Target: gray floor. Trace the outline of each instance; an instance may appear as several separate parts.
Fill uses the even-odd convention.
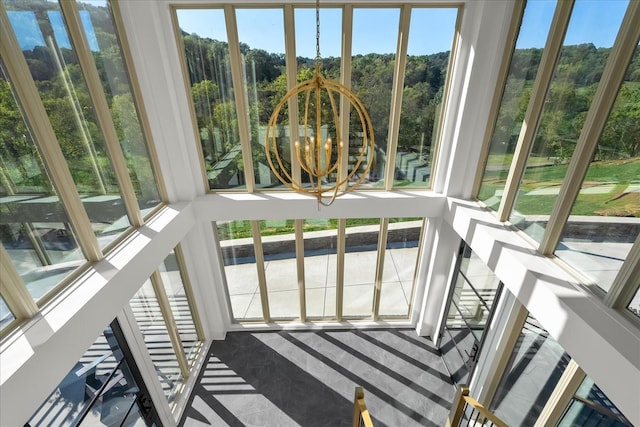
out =
[[[227,425],[238,426],[351,426],[354,388],[359,385],[364,388],[366,402],[376,426],[443,426],[450,406],[454,390],[439,353],[426,339],[417,336],[414,330],[399,329],[378,329],[372,330],[318,331],[230,332],[224,341],[216,341],[212,344],[208,358],[181,422],[181,426]]]

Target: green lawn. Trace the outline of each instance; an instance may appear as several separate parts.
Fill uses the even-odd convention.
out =
[[[251,226],[249,221],[234,221],[232,222],[218,224],[217,228],[219,239],[224,240],[245,238],[252,237]],[[265,221],[260,221],[261,236],[291,234],[295,232],[294,220]],[[338,219],[329,219],[327,220],[306,220],[302,223],[304,232],[311,231],[315,231],[337,229]],[[380,218],[351,218],[346,220],[346,226],[349,227],[380,224]],[[390,223],[421,220],[423,218],[389,218]]]
[[[635,182],[640,183],[640,157],[635,158],[591,163],[583,187],[589,187],[605,183],[615,185],[615,189],[604,194],[580,194],[572,211],[572,215],[595,215],[628,216],[640,217],[640,193],[623,193],[630,183]],[[523,214],[535,214],[546,215],[550,214],[558,195],[525,195],[533,190],[548,187],[558,187],[562,184],[568,164],[534,167],[526,170],[520,190],[521,194],[516,203],[516,210]],[[498,191],[504,188],[505,173],[486,174],[478,199],[487,201]]]

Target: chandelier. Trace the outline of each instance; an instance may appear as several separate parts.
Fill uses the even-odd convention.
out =
[[[355,189],[366,179],[374,159],[374,135],[370,117],[364,105],[354,92],[341,83],[324,78],[321,72],[319,0],[316,0],[316,47],[315,70],[313,77],[298,84],[286,93],[277,105],[267,125],[265,147],[267,159],[272,172],[285,186],[297,192],[310,195],[316,198],[319,204],[328,206],[338,197]],[[278,129],[283,129],[296,114],[286,114],[285,106],[295,109],[296,103],[301,106],[297,109],[298,123],[291,123],[294,136],[300,134],[293,145],[278,144]],[[348,127],[343,127],[343,122],[349,123],[351,116],[355,117]],[[297,164],[303,173],[294,173]],[[348,134],[343,135],[345,128]]]

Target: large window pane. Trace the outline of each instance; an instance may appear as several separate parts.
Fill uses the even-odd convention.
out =
[[[454,8],[412,8],[408,41],[406,66],[394,178],[394,186],[409,186],[426,188],[430,186],[432,160],[438,135],[442,103],[444,96],[446,78],[458,10]]]
[[[443,359],[449,371],[454,382],[468,384],[481,350],[483,338],[495,301],[499,292],[500,282],[486,264],[472,251],[470,247],[464,244],[458,270],[455,276],[454,286],[449,303],[440,349],[443,355]]]
[[[25,283],[32,297],[37,301],[65,277],[85,261],[84,256],[78,247],[69,220],[44,167],[37,147],[15,99],[3,63],[0,59],[0,238],[13,264]]]
[[[147,348],[166,397],[169,403],[173,402],[180,391],[184,381],[179,366],[176,353],[169,337],[168,329],[151,282],[147,280],[130,301],[130,305],[145,342]]]
[[[234,320],[262,320],[263,316],[255,255],[250,223],[249,221],[217,222],[217,232],[221,247],[228,294],[230,299],[232,313]]]
[[[270,315],[272,319],[292,319],[299,318],[300,314],[299,292],[295,246],[294,220],[266,220],[260,222],[262,247],[265,261],[265,271]]]
[[[142,393],[127,362],[123,357],[123,352],[110,326],[96,338],[96,340],[34,414],[26,425],[33,427],[42,426],[64,426],[147,425],[142,421],[141,411],[150,412],[150,408],[140,408],[138,404]],[[126,417],[132,423],[122,424]],[[137,417],[128,418],[131,413],[136,413]],[[136,419],[140,424],[135,424]]]
[[[96,118],[93,105],[83,78],[76,54],[72,45],[58,4],[51,2],[37,3],[21,0],[7,4],[10,22],[22,48],[33,78],[65,159],[102,249],[130,226],[120,194],[114,171],[107,153],[105,142]]]
[[[632,300],[627,307],[627,309],[637,316],[640,317],[640,287],[636,292]]]
[[[306,313],[308,318],[335,318],[336,300],[336,289],[337,261],[336,255],[337,221],[321,219],[317,220],[304,220],[304,246]]]
[[[423,220],[406,221],[412,218],[390,218],[388,227],[381,288],[379,309],[378,313],[380,317],[408,317],[413,293],[413,287],[419,249],[419,244]]]
[[[386,166],[386,155],[391,103],[391,94],[393,81],[395,58],[398,37],[399,9],[395,8],[379,8],[373,9],[353,8],[352,67],[351,89],[355,92],[367,109],[370,116],[375,137],[375,159],[372,167],[369,171],[369,182],[373,185],[384,177]],[[358,136],[362,128],[359,118],[352,109],[350,116],[350,132],[349,141],[350,155],[359,155],[362,144]],[[361,186],[367,186],[366,180]],[[375,31],[370,30],[374,27]]]
[[[342,55],[341,49],[342,21],[342,10],[337,8],[320,8],[320,48],[322,60],[322,73],[325,77],[333,80],[340,81],[340,63]],[[315,68],[316,49],[316,16],[314,8],[295,8],[295,44],[298,69],[298,80],[308,79]]]
[[[556,5],[556,0],[529,0],[526,4],[518,36],[510,65],[509,71],[500,106],[490,143],[488,156],[478,198],[494,209],[498,208],[525,114],[529,101],[533,84],[535,80]]]
[[[377,248],[380,225],[380,219],[367,219],[363,221],[358,219],[351,219],[346,230],[346,238],[344,260],[343,307],[343,317],[370,317],[373,313],[373,299],[377,259]],[[355,225],[362,221],[370,225]]]
[[[569,361],[569,357],[560,346],[537,322],[533,317],[529,315],[517,341],[490,407],[495,414],[509,425],[517,426],[534,425],[543,408],[558,382]]]
[[[2,296],[0,296],[0,331],[7,325],[16,319],[14,315],[11,311],[6,303],[6,302]]]
[[[237,117],[229,57],[229,51],[224,13],[223,9],[178,9],[176,13],[181,33],[185,59],[201,146],[205,169],[210,189],[241,188],[245,186]],[[205,21],[207,25],[198,25]]]
[[[265,148],[266,126],[279,99],[272,89],[279,84],[286,84],[284,55],[285,51],[284,24],[283,9],[237,9],[236,14],[239,40],[243,57],[245,90],[248,103],[250,124],[251,148],[256,188],[283,186],[272,173],[265,154]],[[288,139],[283,136],[283,144]]]
[[[586,116],[626,9],[629,0],[612,0],[605,2],[595,2],[587,0],[576,0],[557,66],[551,82],[547,97],[517,199],[510,219],[513,224],[534,239],[540,241],[566,172],[569,161],[572,156]],[[602,30],[593,32],[594,27]]]
[[[171,309],[185,354],[190,364],[194,363],[201,343],[198,337],[192,309],[192,303],[185,289],[185,284],[189,282],[183,279],[183,273],[174,250],[165,259],[159,269],[165,291],[167,295]]]
[[[558,425],[560,427],[584,426],[630,427],[632,425],[624,416],[615,405],[590,378],[586,377],[583,381],[570,403]]]
[[[630,66],[618,94],[613,108],[599,141],[596,152],[592,160],[555,253],[560,258],[582,273],[589,281],[604,290],[608,291],[630,249],[640,232],[640,145],[640,117],[637,112],[640,101],[640,73],[634,72],[634,67]],[[640,60],[640,48],[637,48],[633,65]]]
[[[137,107],[134,102],[129,78],[123,57],[109,4],[106,0],[96,0],[89,3],[79,3],[81,21],[97,66],[100,77],[122,149],[126,159],[129,172],[134,188],[140,209],[144,212],[153,208],[160,203],[160,198],[149,153],[140,124]]]

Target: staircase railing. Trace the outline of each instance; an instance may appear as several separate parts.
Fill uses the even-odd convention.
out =
[[[362,387],[356,387],[355,390],[354,408],[353,427],[372,427],[374,426],[370,415],[365,403],[364,396],[364,392]]]
[[[508,425],[491,412],[476,400],[469,396],[469,388],[465,385],[460,385],[457,389],[452,405],[451,410],[446,422],[446,427],[472,426],[477,427],[493,426],[500,427],[508,427]]]

